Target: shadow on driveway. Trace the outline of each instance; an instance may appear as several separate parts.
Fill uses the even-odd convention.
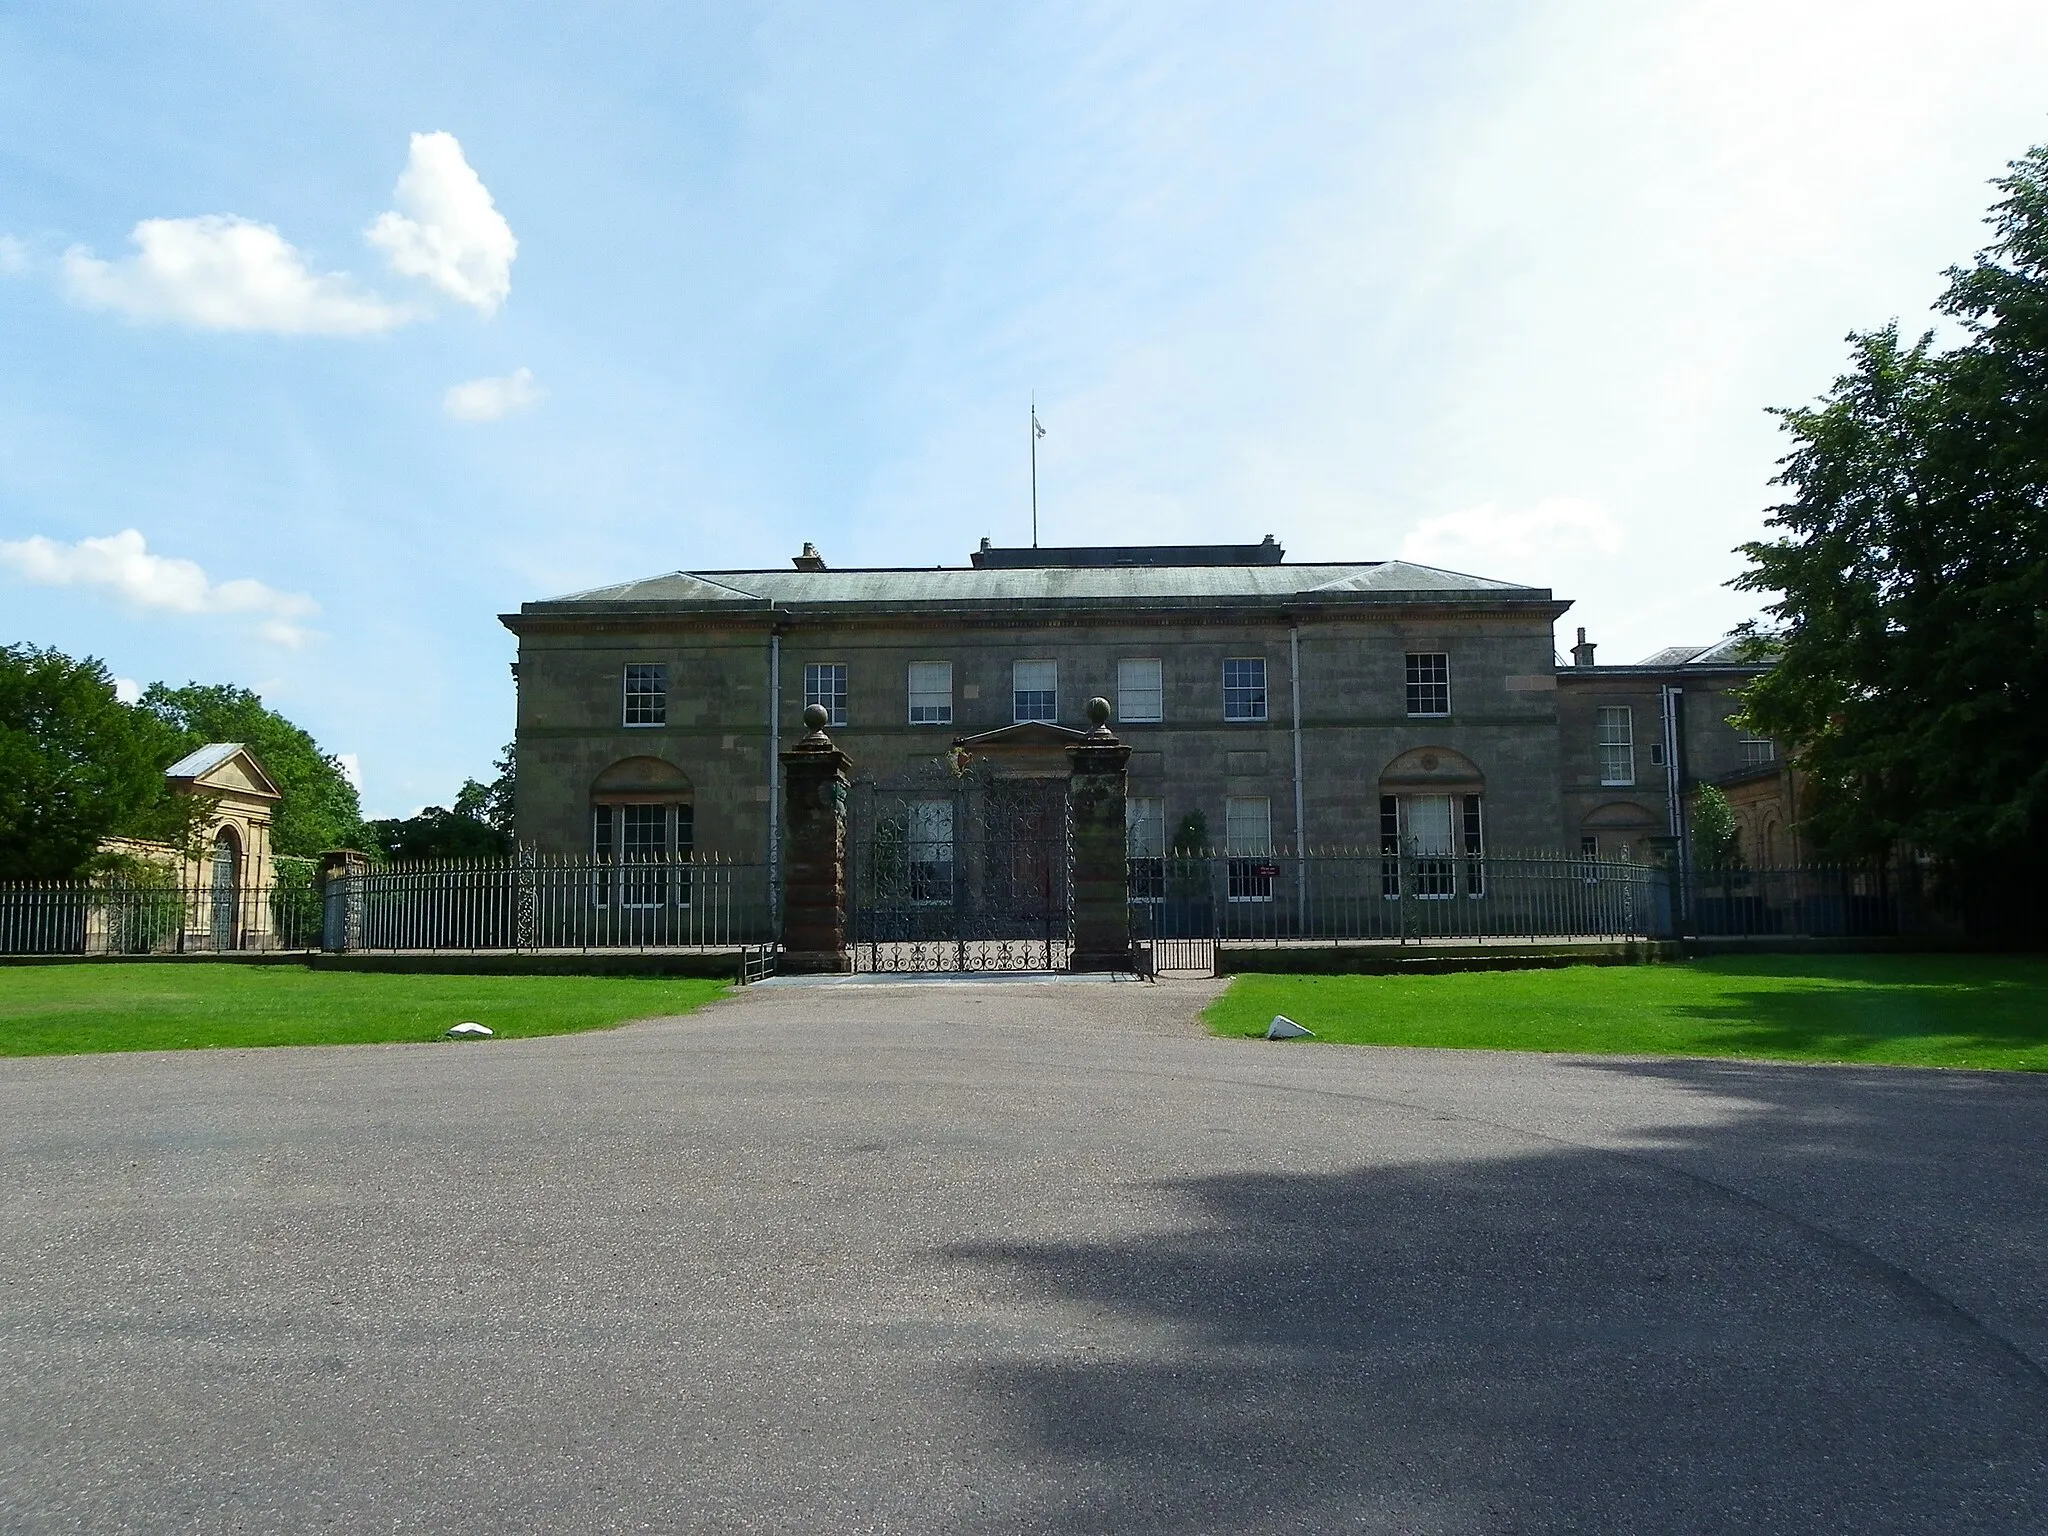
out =
[[[968,1382],[1014,1455],[1042,1465],[1067,1491],[1057,1530],[1378,1529],[1413,1531],[2028,1531],[2048,1528],[2048,1377],[2000,1323],[2040,1319],[2048,1195],[2036,1173],[2000,1190],[1976,1167],[1943,1162],[1948,1145],[2038,1135],[2044,1099],[2030,1080],[1680,1062],[1586,1064],[1594,1071],[1644,1074],[1752,1106],[1736,1124],[1660,1129],[1632,1151],[1516,1140],[1497,1157],[1327,1173],[1195,1178],[1164,1185],[1186,1218],[1174,1231],[1136,1239],[958,1246],[947,1257],[1004,1273],[1067,1307],[1177,1340],[1174,1348],[972,1368]],[[1970,1239],[1987,1222],[2000,1228],[1988,1252]],[[2017,1143],[2005,1169],[2039,1166]]]

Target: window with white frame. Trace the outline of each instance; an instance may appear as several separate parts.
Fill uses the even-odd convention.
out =
[[[819,705],[827,711],[827,726],[844,727],[847,722],[847,668],[844,664],[812,663],[804,667],[804,706]]]
[[[1126,658],[1119,661],[1117,677],[1117,716],[1119,723],[1159,723],[1163,717],[1163,665],[1159,659]]]
[[[1382,895],[1392,900],[1405,894],[1424,899],[1448,899],[1459,892],[1461,854],[1464,894],[1477,898],[1485,893],[1483,802],[1480,794],[1381,796],[1380,809]]]
[[[1270,798],[1266,797],[1227,797],[1225,801],[1227,885],[1227,895],[1230,902],[1271,902],[1278,869],[1273,859]]]
[[[689,907],[691,898],[689,859],[694,843],[694,806],[688,802],[650,802],[642,803],[603,803],[592,806],[592,852],[600,870],[592,888],[596,906],[609,907],[615,898],[625,908]]]
[[[953,720],[953,667],[951,662],[911,662],[907,668],[908,720],[912,725],[950,725]]]
[[[1164,897],[1166,838],[1164,798],[1131,796],[1126,801],[1126,821],[1129,894],[1134,901],[1159,901]]]
[[[1775,760],[1775,750],[1774,741],[1768,738],[1745,736],[1742,741],[1745,765],[1753,767],[1767,765]]]
[[[1230,658],[1223,662],[1223,714],[1226,721],[1252,722],[1266,720],[1268,716],[1266,666],[1264,658]]]
[[[1406,714],[1411,717],[1444,717],[1451,713],[1448,653],[1407,653],[1406,658]]]
[[[1597,715],[1597,740],[1600,781],[1603,786],[1631,786],[1636,781],[1632,731],[1632,709],[1627,706],[1601,706]]]
[[[950,800],[915,801],[908,806],[906,847],[911,900],[919,904],[949,904],[953,899],[954,852],[954,803]]]
[[[656,727],[665,725],[666,690],[667,676],[665,666],[660,664],[630,663],[623,668],[623,724],[628,727]]]
[[[1013,720],[1020,723],[1030,721],[1055,722],[1057,718],[1057,663],[1050,660],[1021,660],[1013,663]]]

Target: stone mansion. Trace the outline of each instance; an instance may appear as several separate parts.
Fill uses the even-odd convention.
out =
[[[1733,692],[1758,672],[1722,647],[1675,647],[1632,665],[1599,665],[1582,629],[1568,663],[1555,650],[1554,627],[1570,605],[1547,590],[1396,561],[1291,564],[1271,536],[1259,544],[976,550],[965,567],[834,569],[808,544],[789,569],[679,572],[526,604],[501,620],[518,636],[518,840],[546,854],[697,852],[755,863],[776,846],[778,752],[801,736],[805,706],[821,705],[858,781],[911,784],[958,749],[986,758],[996,772],[1041,773],[1059,758],[1043,749],[1083,730],[1090,697],[1112,702],[1112,730],[1130,746],[1129,809],[1132,851],[1150,855],[1198,823],[1214,848],[1254,854],[1293,847],[1382,847],[1392,837],[1419,854],[1557,848],[1644,857],[1650,841],[1677,833],[1686,792],[1703,781],[1754,781],[1777,771],[1772,746],[1732,728]],[[1767,864],[1781,827],[1746,829]]]

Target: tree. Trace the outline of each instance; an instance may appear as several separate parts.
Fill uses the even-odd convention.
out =
[[[1694,867],[1705,872],[1716,872],[1741,868],[1739,832],[1734,812],[1724,792],[1715,785],[1705,785],[1698,790],[1692,806],[1691,831]]]
[[[1775,596],[1754,635],[1777,648],[1777,664],[1746,691],[1742,720],[1751,730],[1789,742],[1810,787],[1802,815],[1807,840],[1834,855],[1872,855],[1905,843],[1965,865],[2002,850],[2048,851],[2048,145],[2011,164],[1989,219],[1997,236],[1969,268],[1953,268],[1938,310],[1961,324],[1963,341],[1943,351],[1929,334],[1906,346],[1895,325],[1851,338],[1852,367],[1816,405],[1778,411],[1793,444],[1776,482],[1792,492],[1767,521],[1781,536],[1742,546],[1752,565],[1734,585]]]
[[[495,778],[488,784],[467,778],[456,796],[454,812],[482,823],[501,835],[508,847],[513,836],[516,787],[516,742],[506,744],[494,764]]]
[[[181,746],[176,756],[210,742],[240,742],[252,751],[281,791],[282,799],[273,816],[272,845],[276,853],[311,858],[330,848],[357,846],[364,838],[358,795],[337,758],[323,751],[309,734],[266,706],[255,692],[235,686],[191,684],[176,689],[160,683],[146,690],[138,708],[163,724]]]
[[[391,861],[404,861],[500,857],[511,852],[516,764],[515,744],[507,744],[494,764],[495,778],[488,784],[467,778],[456,795],[453,809],[430,805],[413,817],[368,822],[369,841]]]
[[[0,879],[72,879],[94,862],[103,839],[114,834],[188,844],[205,804],[169,792],[162,772],[180,753],[176,737],[153,716],[120,703],[107,667],[94,657],[76,661],[54,649],[0,645]]]
[[[509,840],[484,820],[463,811],[458,804],[457,810],[431,805],[410,818],[374,820],[366,824],[367,841],[387,860],[399,862],[503,857],[509,850]]]

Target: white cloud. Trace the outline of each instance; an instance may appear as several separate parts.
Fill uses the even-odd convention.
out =
[[[453,419],[469,422],[493,421],[538,402],[546,393],[536,385],[530,369],[522,367],[507,376],[481,378],[449,387],[444,397],[444,411]]]
[[[117,700],[123,704],[132,705],[138,703],[144,690],[138,680],[122,677],[118,677],[113,680]]]
[[[335,755],[344,776],[359,795],[363,789],[363,783],[359,753],[340,753]]]
[[[309,638],[309,632],[294,621],[318,612],[318,605],[306,594],[282,592],[249,578],[214,583],[195,561],[150,554],[142,533],[131,529],[104,538],[83,538],[74,544],[61,544],[39,535],[18,541],[0,541],[0,564],[35,585],[107,588],[137,608],[190,614],[258,614],[258,635],[275,644],[296,647]]]
[[[141,320],[180,322],[205,329],[304,334],[353,335],[387,331],[416,317],[415,311],[358,289],[345,274],[315,274],[298,251],[271,226],[229,215],[207,215],[191,218],[142,220],[131,233],[139,253],[114,263],[100,260],[75,246],[62,259],[68,293],[80,304],[117,310]]]
[[[381,213],[366,232],[366,239],[386,252],[393,271],[422,279],[485,315],[493,314],[511,292],[510,268],[517,255],[517,240],[452,134],[438,132],[412,134],[408,162],[393,191],[398,210]]]
[[[1401,547],[1402,560],[1510,580],[1530,579],[1528,572],[1558,568],[1587,558],[1616,554],[1626,542],[1626,531],[1601,505],[1583,499],[1553,496],[1519,511],[1492,502],[1423,519],[1407,534]]]
[[[30,265],[29,253],[26,244],[16,237],[9,235],[0,235],[0,275],[17,276],[27,272]]]

